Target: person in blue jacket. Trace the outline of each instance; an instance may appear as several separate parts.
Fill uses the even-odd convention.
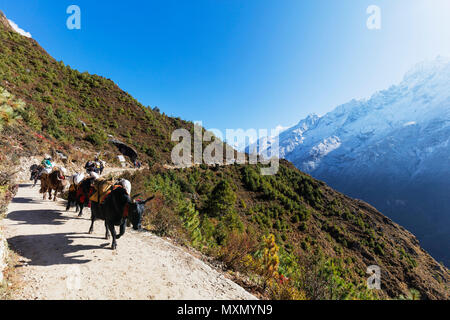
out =
[[[54,165],[53,166],[52,159],[50,156],[46,156],[42,162],[41,163],[42,167],[43,165],[44,170],[48,171],[47,172],[52,170]]]

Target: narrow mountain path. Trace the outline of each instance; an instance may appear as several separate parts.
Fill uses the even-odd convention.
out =
[[[78,218],[73,209],[66,213],[63,201],[44,201],[38,191],[40,186],[20,185],[19,191],[9,206],[6,218],[0,224],[5,234],[10,248],[19,255],[19,264],[16,269],[22,279],[23,287],[14,299],[22,299],[220,299],[256,299],[252,295],[236,284],[185,251],[156,236],[146,232],[136,232],[128,228],[124,237],[118,240],[118,247],[115,252],[110,249],[111,240],[104,240],[105,229],[103,221],[97,221],[93,235],[87,234],[90,224],[90,210],[86,208],[82,218]]]

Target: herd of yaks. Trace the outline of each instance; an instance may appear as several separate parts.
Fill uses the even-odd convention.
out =
[[[116,240],[123,236],[126,230],[127,222],[131,223],[135,230],[141,229],[141,222],[146,203],[155,197],[151,197],[145,200],[136,199],[139,195],[131,196],[131,184],[128,180],[122,179],[116,181],[101,179],[98,174],[94,173],[87,175],[80,173],[70,176],[66,176],[66,170],[61,167],[56,167],[51,170],[46,171],[42,166],[34,165],[30,167],[31,176],[29,180],[34,180],[33,188],[39,179],[41,183],[40,193],[42,194],[45,201],[48,194],[50,201],[52,197],[52,191],[54,190],[53,200],[56,201],[58,192],[62,195],[66,188],[69,187],[66,212],[74,205],[81,218],[84,207],[89,206],[91,209],[91,225],[89,231],[90,235],[93,231],[95,220],[100,219],[105,221],[105,226],[106,230],[105,239],[109,239],[109,232],[112,236],[112,250],[117,248]],[[120,232],[116,233],[115,226],[119,226]]]

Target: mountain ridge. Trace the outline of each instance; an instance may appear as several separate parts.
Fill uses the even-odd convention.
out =
[[[448,150],[450,131],[450,58],[438,57],[434,60],[419,63],[406,73],[401,83],[373,94],[370,98],[351,101],[338,107],[321,117],[316,118],[307,130],[301,131],[292,128],[279,135],[280,156],[291,161],[300,169],[328,183],[335,188],[354,197],[363,199],[373,204],[380,210],[424,239],[434,231],[419,230],[418,225],[424,224],[429,228],[433,224],[447,224],[450,205],[440,189],[447,190],[450,186],[445,182],[450,176],[450,156]],[[420,213],[420,222],[412,223],[405,217],[407,209],[411,210],[413,206],[407,203],[412,199],[425,190],[418,190],[420,185],[436,191],[439,196],[428,194],[430,204],[415,211],[433,211],[428,218],[425,213]],[[426,247],[449,263],[447,252],[449,230],[438,232],[447,243],[446,249],[441,249],[427,241]],[[441,210],[431,202],[442,203]],[[389,190],[380,195],[379,189]],[[439,217],[438,222],[428,221]],[[402,185],[409,185],[402,192]],[[436,226],[435,231],[443,228]],[[396,194],[397,198],[388,195]]]

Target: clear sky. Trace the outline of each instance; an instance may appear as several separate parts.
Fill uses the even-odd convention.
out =
[[[79,70],[101,75],[111,79],[145,105],[157,106],[167,114],[194,121],[201,120],[206,128],[233,129],[266,128],[293,125],[310,113],[323,114],[352,99],[365,97],[400,81],[407,70],[418,62],[441,55],[450,57],[450,0],[272,0],[167,0],[155,1],[21,0],[0,0],[0,9],[21,28],[27,31],[54,57]],[[81,9],[81,30],[67,30],[67,6],[77,4]],[[365,11],[370,5],[377,5],[381,10],[381,30],[369,30],[365,24],[370,15]]]

